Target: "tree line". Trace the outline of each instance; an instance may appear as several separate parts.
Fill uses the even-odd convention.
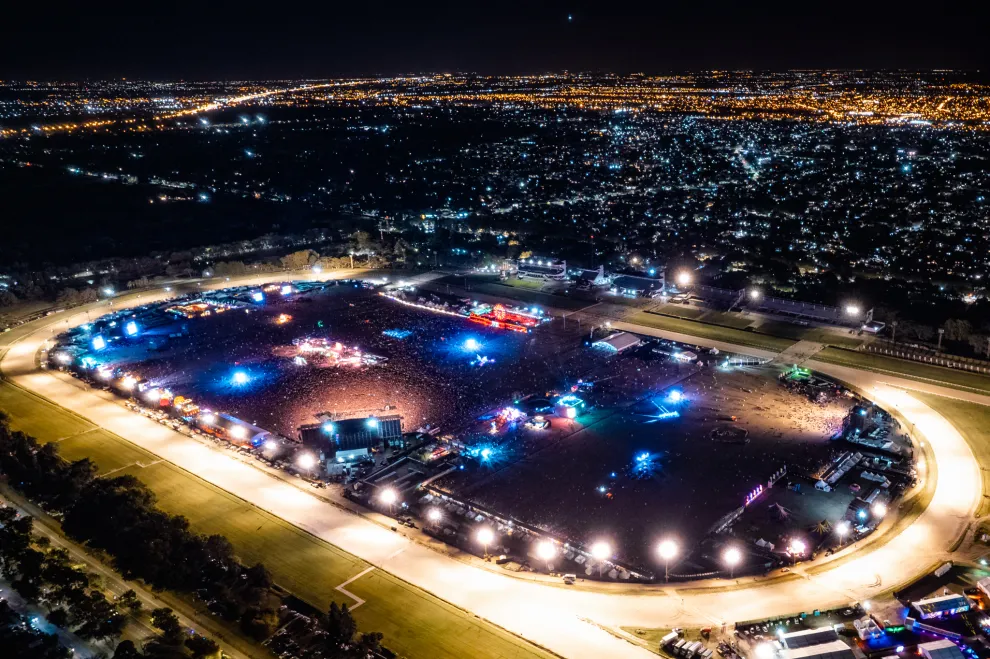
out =
[[[236,560],[231,544],[223,535],[201,535],[190,530],[188,519],[159,510],[154,493],[132,475],[97,479],[97,467],[87,458],[70,463],[60,457],[56,443],[40,445],[35,438],[11,428],[7,416],[0,412],[0,470],[10,485],[48,511],[60,517],[65,535],[109,554],[116,569],[127,579],[140,579],[154,588],[195,594],[207,602],[210,610],[228,620],[239,621],[242,631],[259,642],[273,635],[279,618],[271,603],[272,576],[262,563],[246,568]],[[92,588],[85,573],[72,569],[63,550],[44,551],[30,546],[30,518],[0,520],[0,567],[24,598],[41,602],[52,609],[58,621],[72,625],[82,637],[108,640],[118,635],[126,620],[119,607],[132,605],[128,602],[111,602]],[[323,657],[372,657],[380,648],[381,634],[356,635],[356,628],[348,610],[335,608],[318,620],[320,638],[332,636]],[[187,656],[208,656],[188,647],[188,634],[178,634],[165,613],[154,624],[163,631],[162,637],[145,649],[147,656]],[[143,657],[138,650],[124,644],[117,648],[122,657]],[[209,639],[195,642],[197,649],[210,648]]]

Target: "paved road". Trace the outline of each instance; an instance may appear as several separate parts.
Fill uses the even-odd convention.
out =
[[[157,608],[168,607],[173,608],[182,626],[213,638],[222,645],[225,653],[234,659],[252,659],[250,655],[231,647],[219,634],[219,627],[212,625],[200,625],[189,616],[184,607],[173,602],[167,602],[139,583],[125,580],[116,572],[88,554],[82,547],[63,536],[57,523],[39,508],[15,494],[0,490],[0,502],[17,509],[23,514],[33,517],[35,521],[33,528],[36,534],[49,538],[53,547],[66,549],[75,564],[84,564],[87,571],[101,578],[104,591],[117,598],[128,590],[133,590],[145,611],[149,612]],[[122,638],[134,641],[139,647],[145,641],[159,635],[158,631],[141,617],[129,616],[128,625]],[[265,656],[265,651],[259,651],[256,656]]]
[[[963,438],[946,420],[905,391],[909,386],[990,404],[990,398],[812,361],[807,365],[844,380],[872,394],[880,404],[899,410],[928,440],[941,477],[937,481],[930,506],[897,536],[850,556],[840,553],[813,575],[806,566],[790,581],[739,580],[739,586],[726,588],[725,580],[670,589],[657,586],[605,585],[577,588],[518,578],[450,558],[389,531],[366,519],[335,508],[292,484],[271,478],[257,469],[134,413],[92,391],[80,389],[73,379],[36,369],[34,356],[50,333],[44,324],[10,347],[0,366],[13,381],[48,398],[156,454],[407,581],[569,658],[655,656],[609,632],[621,626],[653,627],[707,625],[835,606],[870,598],[929,569],[965,530],[981,496],[981,478],[974,456]],[[616,322],[619,328],[706,345],[704,340]],[[718,342],[720,349],[766,357],[773,354]],[[85,322],[85,315],[74,314],[58,321],[58,329]]]

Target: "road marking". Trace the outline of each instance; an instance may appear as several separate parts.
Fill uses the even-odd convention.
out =
[[[336,587],[335,590],[340,592],[355,600],[356,603],[349,608],[352,611],[357,608],[365,602],[365,600],[348,591],[345,587],[368,573],[375,569],[375,566],[370,566],[356,575]]]

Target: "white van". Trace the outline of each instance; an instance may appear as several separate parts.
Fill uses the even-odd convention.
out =
[[[577,578],[575,574],[564,574],[562,578],[563,582],[568,585],[572,585],[576,582]]]

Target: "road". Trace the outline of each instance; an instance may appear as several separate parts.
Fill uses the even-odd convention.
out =
[[[126,580],[102,562],[88,554],[84,549],[64,536],[57,523],[39,508],[16,494],[0,490],[0,503],[13,507],[23,514],[33,517],[35,521],[33,528],[35,533],[49,539],[52,547],[65,549],[75,564],[85,565],[86,571],[99,577],[102,583],[102,590],[115,598],[132,589],[146,612],[159,608],[168,607],[173,609],[183,627],[213,638],[223,646],[225,653],[234,659],[251,659],[251,655],[246,654],[232,647],[220,637],[219,629],[212,625],[199,624],[183,610],[183,606],[165,601],[139,583]],[[122,638],[132,640],[140,647],[143,642],[160,634],[141,616],[129,616],[128,625]],[[262,652],[257,652],[258,656],[264,656]]]
[[[930,569],[934,562],[944,559],[971,519],[981,496],[981,475],[971,450],[952,424],[908,393],[911,387],[989,404],[989,397],[811,361],[807,365],[870,393],[881,405],[898,411],[927,439],[939,473],[930,504],[916,519],[888,541],[842,551],[814,570],[805,567],[787,580],[752,580],[705,582],[675,587],[609,584],[575,587],[515,577],[443,555],[361,517],[343,512],[288,482],[276,480],[245,463],[129,411],[115,401],[78,387],[73,379],[37,368],[34,355],[53,331],[85,322],[85,314],[73,313],[50,323],[40,321],[11,346],[0,363],[3,373],[15,383],[48,398],[161,457],[327,541],[450,602],[564,656],[576,659],[604,657],[627,658],[656,656],[622,639],[619,626],[663,627],[708,625],[832,607],[869,599]],[[706,345],[701,339],[615,322],[615,327]],[[766,357],[774,354],[719,342],[720,349]]]

